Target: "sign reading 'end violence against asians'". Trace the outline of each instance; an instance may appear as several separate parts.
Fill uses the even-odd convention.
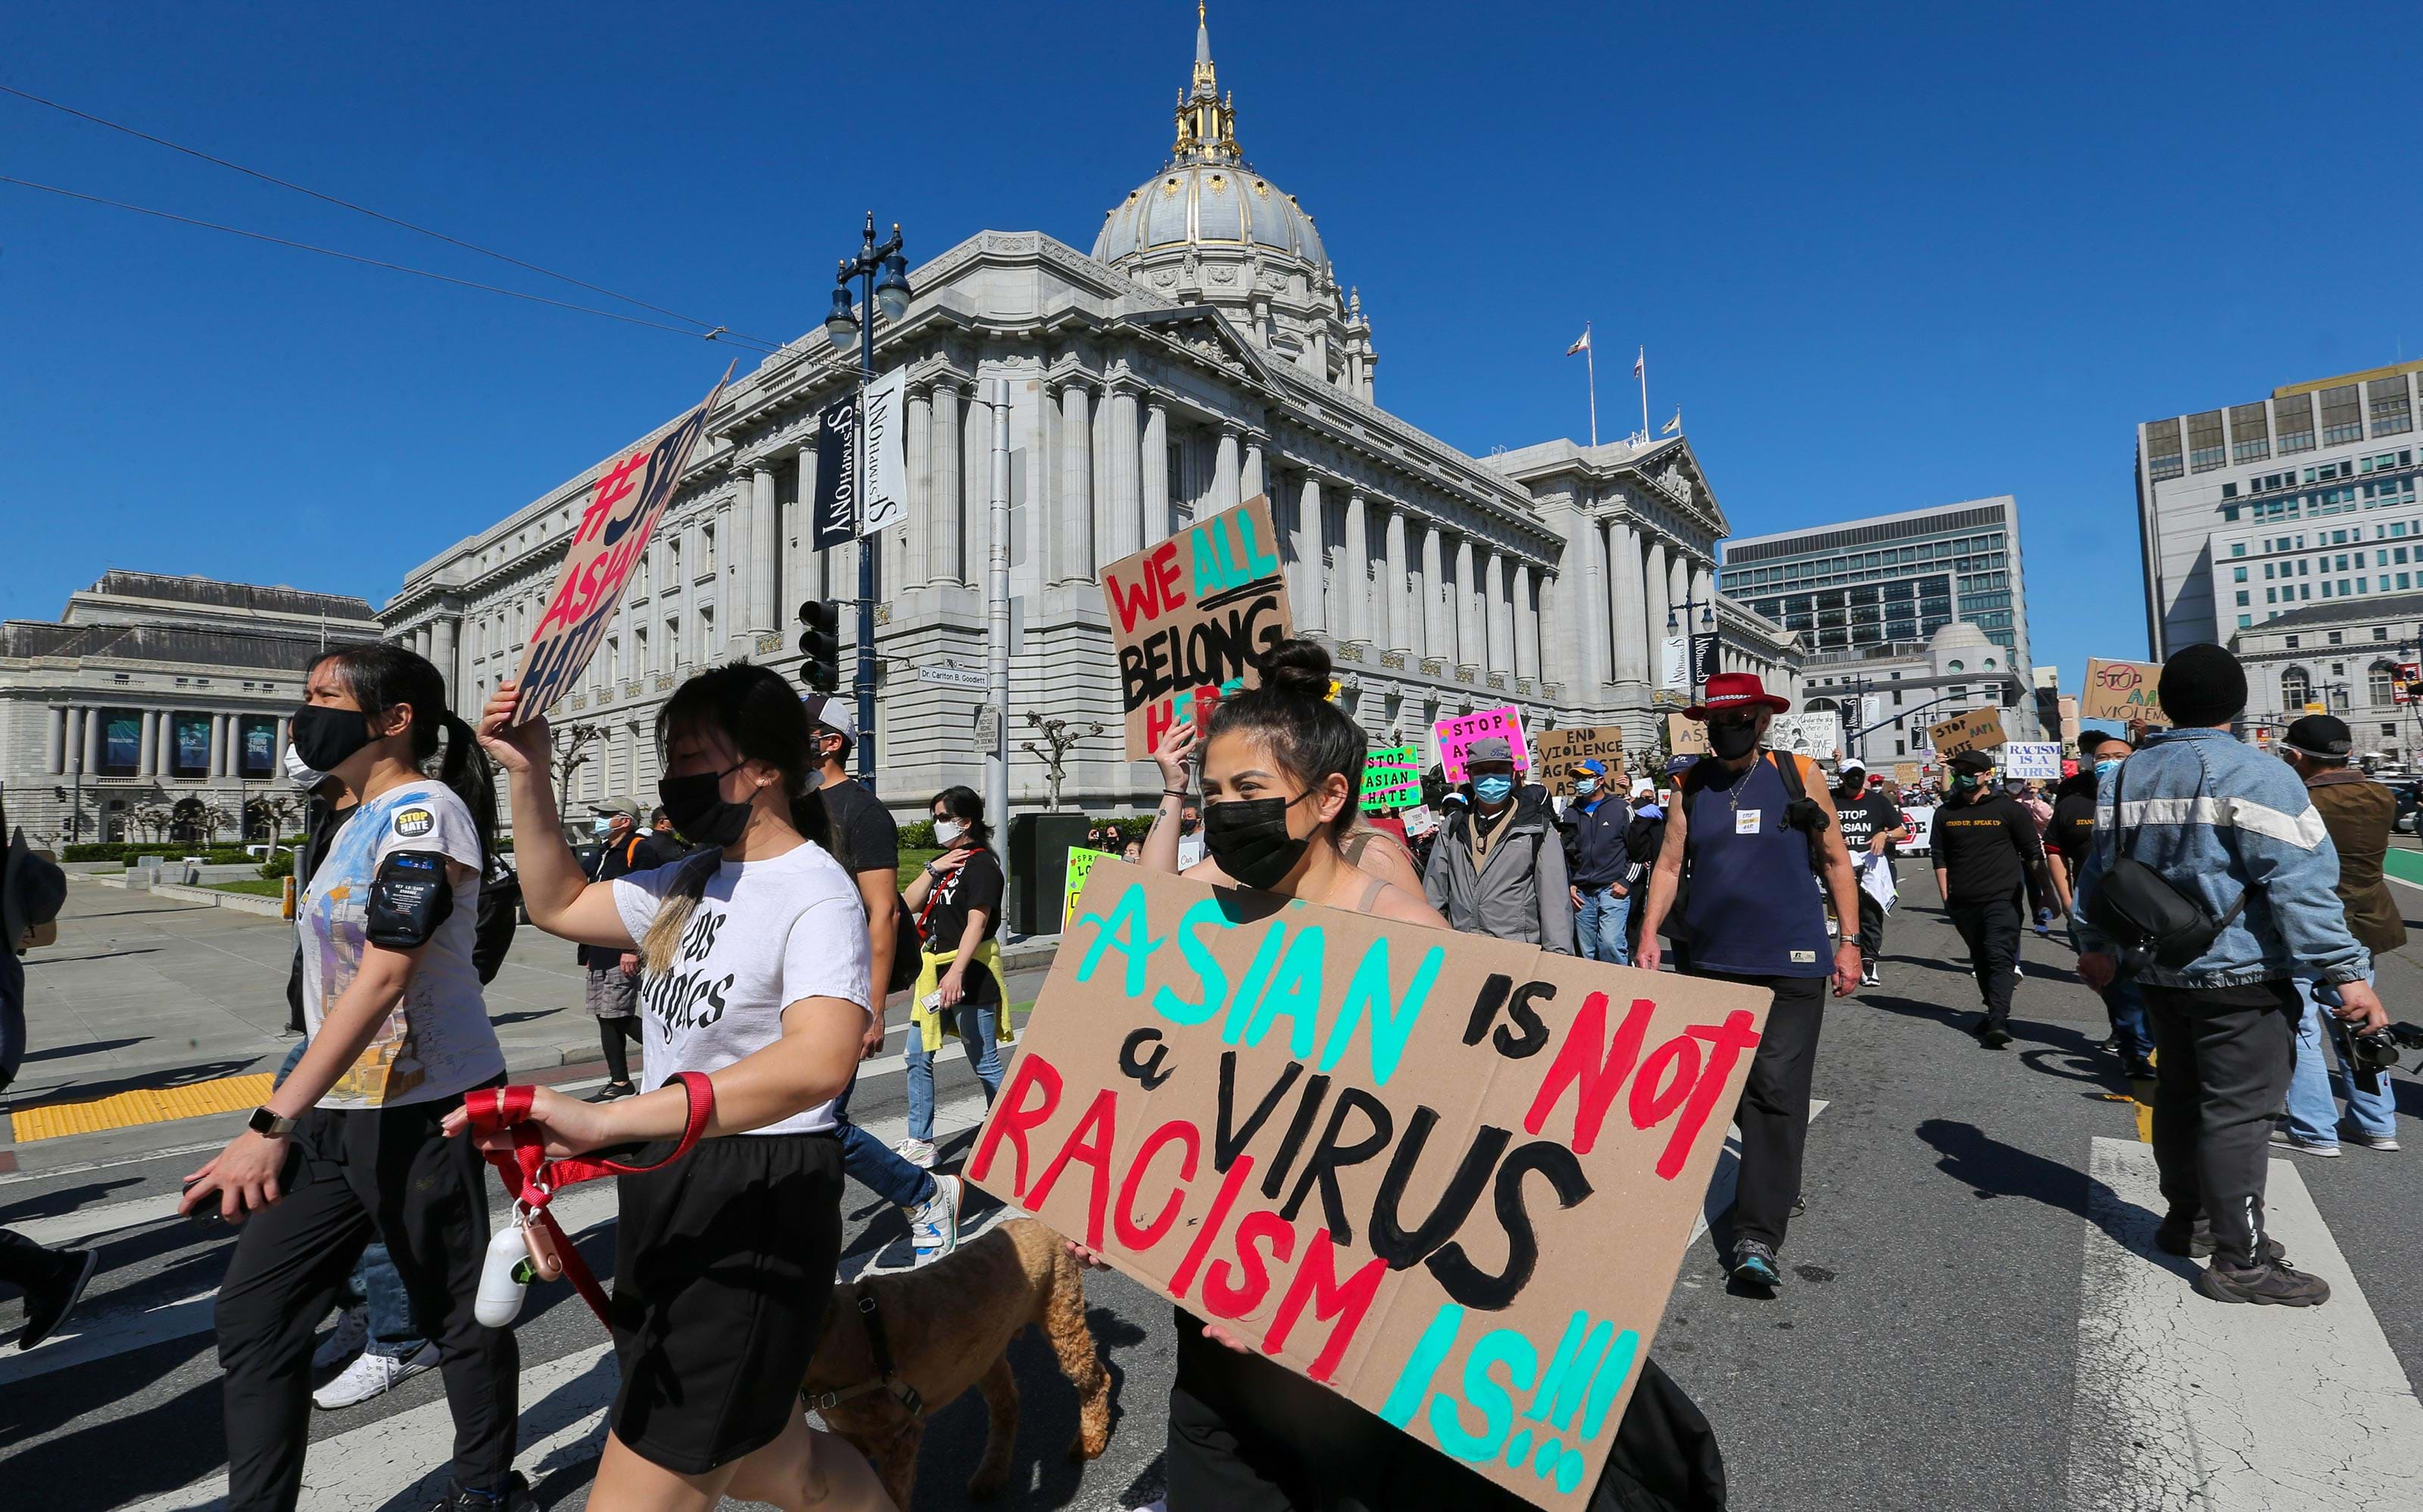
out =
[[[1654,973],[1170,877],[1105,858],[1095,862],[1025,1033],[968,1164],[966,1175],[1287,1368],[1327,1385],[1397,1428],[1543,1507],[1584,1506],[1646,1357],[1765,1022],[1767,994],[1727,984]]]
[[[1143,761],[1170,724],[1193,717],[1193,689],[1220,686],[1244,676],[1249,659],[1292,635],[1293,627],[1268,498],[1258,495],[1236,507],[1188,526],[1169,539],[1109,565],[1101,575],[1121,675],[1126,758]]]
[[[605,465],[585,504],[545,610],[521,658],[516,674],[518,688],[514,722],[519,725],[542,715],[573,687],[612,623],[628,581],[731,374],[729,368],[702,404],[655,441],[644,443]]]

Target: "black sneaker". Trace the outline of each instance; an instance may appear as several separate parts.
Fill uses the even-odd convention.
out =
[[[585,1100],[591,1104],[601,1104],[636,1095],[636,1085],[628,1081],[609,1081]]]
[[[1772,1290],[1780,1282],[1780,1268],[1775,1252],[1771,1246],[1761,1240],[1748,1239],[1737,1244],[1730,1273],[1733,1280],[1747,1284]]]
[[[2243,1269],[2216,1259],[2195,1275],[2193,1284],[2199,1293],[2216,1301],[2304,1307],[2319,1305],[2328,1300],[2331,1288],[2320,1278],[2297,1270],[2275,1258]]]
[[[19,1340],[20,1351],[33,1348],[44,1341],[74,1307],[98,1267],[98,1252],[68,1250],[56,1252],[61,1263],[57,1273],[49,1284],[25,1292],[26,1322]]]
[[[2011,1043],[2014,1037],[2007,1029],[2001,1024],[1988,1020],[1976,1032],[1981,1044],[1987,1048],[2000,1048]]]
[[[2209,1257],[2215,1250],[2209,1221],[2201,1215],[2190,1222],[2176,1213],[2165,1216],[2155,1232],[2154,1240],[2157,1248],[2171,1254],[2201,1259]],[[2261,1240],[2260,1251],[2266,1260],[2285,1261],[2285,1247],[2277,1240],[2267,1236]]]
[[[528,1482],[519,1472],[512,1473],[505,1489],[496,1492],[479,1492],[450,1485],[448,1495],[432,1508],[430,1512],[533,1512],[535,1504],[531,1496]]]

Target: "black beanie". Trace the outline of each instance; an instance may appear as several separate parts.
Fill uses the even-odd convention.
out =
[[[2214,727],[2229,720],[2245,708],[2248,687],[2244,672],[2237,658],[2218,644],[2203,643],[2186,647],[2171,655],[2163,665],[2157,688],[2163,715],[2178,728]]]

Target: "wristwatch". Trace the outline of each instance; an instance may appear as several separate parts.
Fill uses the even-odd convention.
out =
[[[246,1124],[250,1130],[264,1137],[283,1137],[291,1133],[296,1123],[296,1119],[277,1116],[265,1106],[255,1108]]]

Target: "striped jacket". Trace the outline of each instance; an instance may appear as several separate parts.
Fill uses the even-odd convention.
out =
[[[2115,837],[2114,791],[2126,796],[2116,823],[2127,829],[2127,853],[2221,918],[2244,896],[2247,904],[2203,955],[2180,969],[2149,965],[2138,976],[2143,983],[2180,988],[2211,988],[2298,977],[2334,984],[2366,979],[2370,954],[2351,932],[2336,890],[2340,859],[2303,783],[2286,764],[2240,742],[2224,730],[2190,729],[2158,734],[2098,782],[2095,840],[2074,892],[2073,914],[2083,950],[2106,952],[2112,944],[2088,922],[2087,902],[2112,861]]]

